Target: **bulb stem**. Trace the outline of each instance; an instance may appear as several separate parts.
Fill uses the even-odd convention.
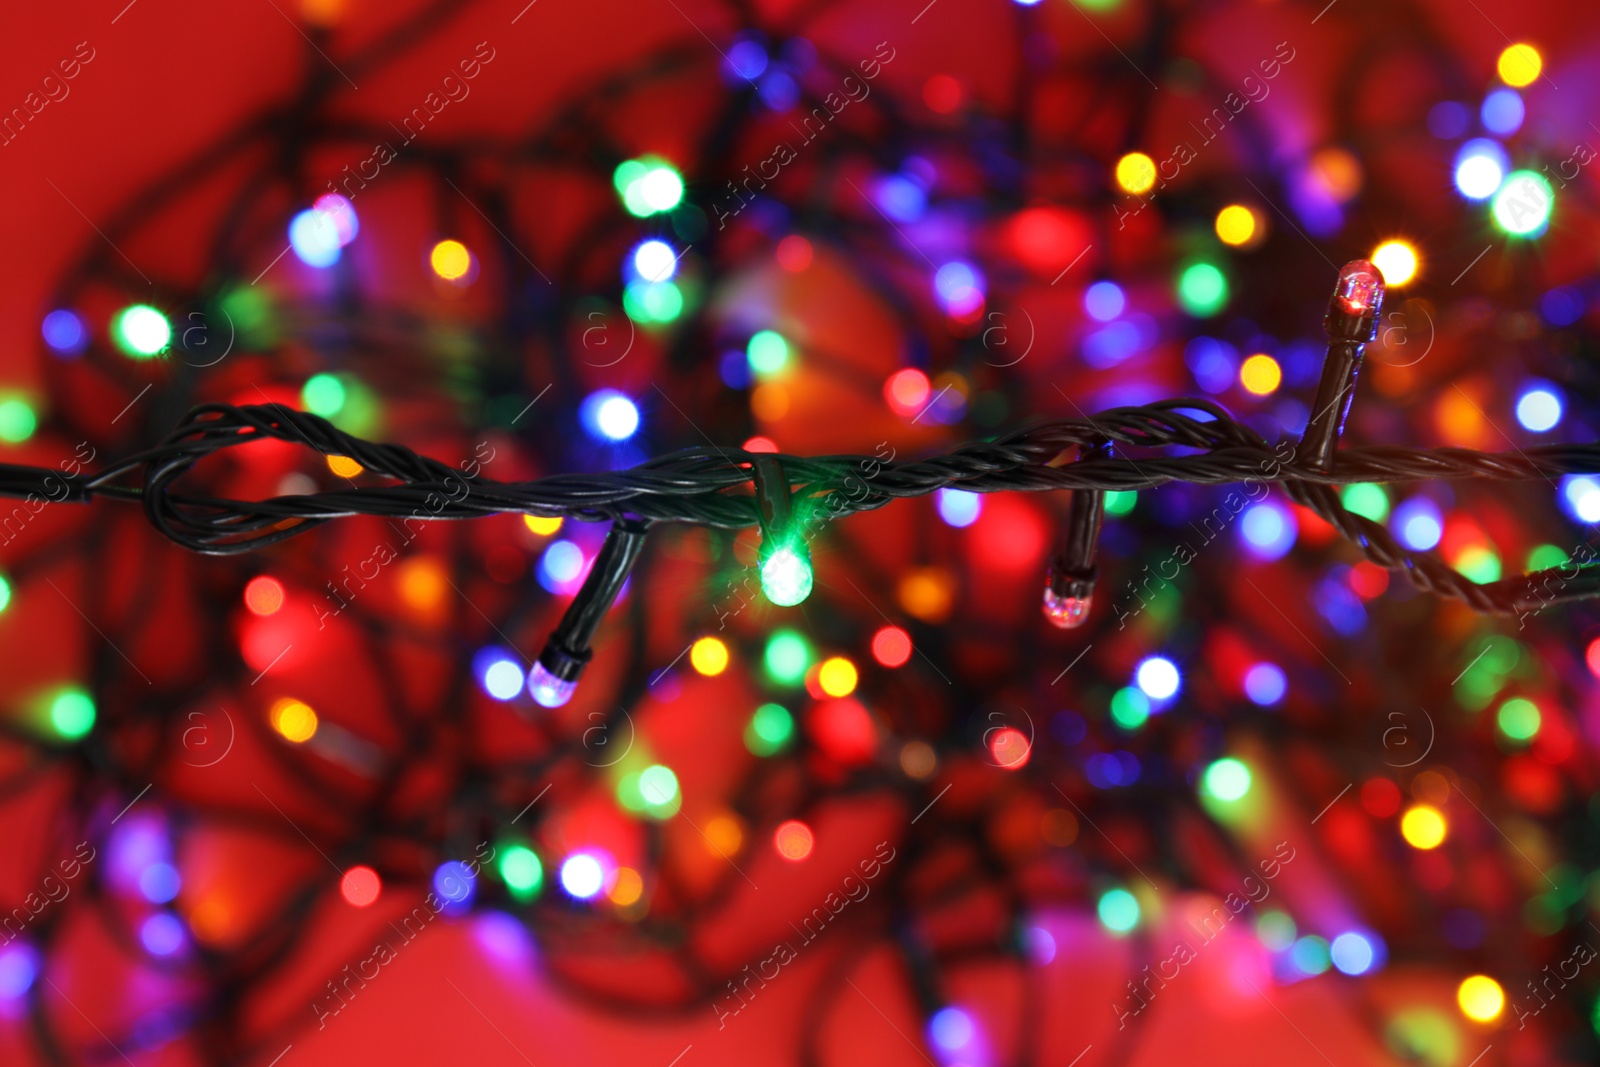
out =
[[[1324,322],[1329,343],[1309,422],[1303,434],[1299,451],[1303,460],[1315,469],[1325,472],[1333,470],[1336,450],[1352,403],[1365,345],[1375,337],[1384,294],[1384,284],[1380,270],[1365,260],[1355,260],[1342,267]]]
[[[547,642],[538,662],[561,681],[575,681],[592,656],[590,645],[601,622],[616,600],[646,541],[649,526],[641,520],[621,518],[615,520],[588,575]]]

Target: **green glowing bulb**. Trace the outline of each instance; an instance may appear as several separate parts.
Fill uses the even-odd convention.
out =
[[[629,213],[641,218],[672,210],[681,203],[684,192],[684,183],[678,171],[669,164],[658,160],[637,159],[626,161],[617,167],[613,175],[613,183]]]
[[[1116,724],[1126,730],[1136,730],[1146,722],[1150,713],[1150,701],[1142,691],[1133,687],[1125,687],[1117,691],[1113,696],[1110,703],[1110,713]]]
[[[776,682],[793,685],[801,682],[812,660],[812,650],[803,637],[792,630],[778,630],[769,638],[765,651],[764,661],[768,673]]]
[[[1249,792],[1252,784],[1252,774],[1245,764],[1235,758],[1224,758],[1209,764],[1202,777],[1202,788],[1210,797],[1223,801],[1233,801],[1241,799]]]
[[[639,776],[639,790],[646,803],[655,807],[663,807],[671,804],[678,798],[679,786],[676,776],[672,770],[664,765],[657,764],[646,768]]]
[[[1290,951],[1292,964],[1305,974],[1316,975],[1325,972],[1331,964],[1328,942],[1324,939],[1315,935],[1308,935],[1297,940]]]
[[[2,575],[0,575],[0,612],[4,612],[10,602],[12,595],[12,588],[8,580]]]
[[[342,411],[346,401],[346,389],[340,379],[331,374],[321,373],[313,376],[307,380],[302,390],[302,401],[306,409],[312,413],[328,419]]]
[[[37,425],[37,418],[33,409],[26,401],[16,398],[0,401],[0,441],[13,444],[21,443],[32,437]]]
[[[538,894],[543,882],[543,866],[537,854],[525,846],[513,845],[500,850],[499,869],[501,878],[514,898],[523,901],[530,900]]]
[[[1342,496],[1342,503],[1347,510],[1377,522],[1383,522],[1388,515],[1390,506],[1387,494],[1382,486],[1372,483],[1354,483],[1345,487]]]
[[[1110,931],[1117,934],[1124,934],[1134,929],[1140,920],[1141,909],[1136,898],[1125,889],[1111,889],[1100,897],[1097,907],[1097,911],[1100,922]]]
[[[760,575],[763,592],[772,603],[779,606],[794,606],[805,600],[813,589],[813,573],[810,561],[801,553],[787,546],[776,550],[761,563]]]
[[[1537,172],[1528,170],[1520,170],[1510,173],[1492,200],[1491,213],[1496,223],[1512,236],[1535,237],[1543,234],[1548,227],[1554,200],[1554,189],[1546,178]]]
[[[747,748],[756,756],[768,756],[782,749],[791,740],[794,730],[793,717],[783,706],[769,702],[757,708],[745,730],[744,739]]]
[[[1282,911],[1272,910],[1263,914],[1257,922],[1256,929],[1258,937],[1264,946],[1273,951],[1279,951],[1289,948],[1295,941],[1297,934],[1297,927],[1293,919]]]
[[[67,689],[58,694],[51,704],[49,713],[52,726],[65,740],[77,740],[90,732],[96,719],[96,709],[93,701],[86,693],[75,689]]]
[[[684,306],[684,297],[679,287],[672,281],[652,282],[637,280],[626,285],[623,296],[624,309],[632,320],[645,324],[666,323],[676,320],[681,314]]]
[[[780,334],[771,330],[762,330],[751,336],[747,348],[747,357],[750,368],[755,373],[762,376],[772,376],[781,372],[789,362],[790,348],[785,338]]]
[[[1531,701],[1521,697],[1508,700],[1502,704],[1497,713],[1497,724],[1502,733],[1508,738],[1519,741],[1527,741],[1536,736],[1541,726],[1541,714],[1537,706]]]
[[[171,342],[172,330],[170,322],[160,311],[148,305],[138,304],[123,308],[112,320],[112,336],[115,343],[129,356],[135,359],[145,359],[157,355],[167,348]]]
[[[1557,546],[1547,543],[1538,546],[1532,550],[1528,558],[1527,567],[1528,571],[1539,571],[1565,565],[1568,561],[1567,553]]]
[[[1127,514],[1132,511],[1137,501],[1137,491],[1110,491],[1105,494],[1104,501],[1105,511],[1109,514],[1118,516]]]
[[[618,165],[614,171],[613,178],[614,187],[619,195],[626,196],[627,190],[638,182],[649,170],[649,166],[641,160],[631,159]]]
[[[1195,317],[1204,318],[1212,316],[1219,312],[1227,302],[1229,295],[1228,282],[1220,269],[1209,262],[1199,262],[1188,265],[1182,272],[1178,282],[1178,299],[1184,310]]]

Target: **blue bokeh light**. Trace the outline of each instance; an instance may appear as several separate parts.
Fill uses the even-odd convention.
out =
[[[1515,133],[1522,125],[1525,115],[1525,107],[1521,95],[1512,88],[1500,88],[1488,94],[1483,103],[1480,116],[1484,127],[1494,133],[1505,136]]]
[[[1396,506],[1389,520],[1390,528],[1407,548],[1417,551],[1424,551],[1434,548],[1439,542],[1443,533],[1442,516],[1437,505],[1425,497],[1414,497]]]
[[[936,495],[936,507],[941,518],[945,523],[953,527],[962,528],[972,525],[981,514],[983,501],[980,494],[952,488],[939,489]]]
[[[1263,661],[1255,664],[1247,670],[1244,680],[1245,695],[1254,703],[1261,706],[1271,706],[1280,702],[1286,693],[1287,679],[1282,669],[1275,664]]]
[[[88,333],[86,325],[79,315],[69,309],[56,309],[44,316],[41,325],[41,333],[47,345],[57,354],[63,356],[74,356],[79,354],[87,347]]]

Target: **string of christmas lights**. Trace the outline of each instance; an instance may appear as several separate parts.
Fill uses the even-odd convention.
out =
[[[528,231],[507,187],[474,168],[484,156],[571,167],[575,159],[614,168],[613,184],[626,214],[606,216],[558,267],[527,246],[559,284],[544,283],[521,250],[501,246],[492,233],[476,244],[446,210],[427,242],[427,268],[446,287],[472,294],[472,279],[496,266],[516,280],[497,290],[497,331],[477,347],[450,340],[449,323],[367,301],[361,287],[348,284],[358,249],[350,198],[315,203],[289,225],[296,258],[342,284],[337,308],[307,298],[256,318],[252,339],[281,361],[263,403],[203,404],[157,447],[93,473],[47,479],[37,468],[0,474],[10,491],[138,501],[166,537],[201,552],[235,554],[183,571],[197,587],[242,587],[252,624],[281,617],[273,607],[339,569],[332,544],[361,518],[467,518],[519,512],[547,539],[560,517],[613,522],[613,530],[596,552],[578,540],[539,541],[541,580],[574,594],[526,681],[519,657],[497,643],[521,644],[542,619],[549,588],[516,588],[516,596],[486,601],[482,620],[465,611],[427,634],[438,647],[451,650],[450,684],[436,698],[408,702],[392,676],[415,621],[362,596],[340,605],[337,622],[356,634],[352,657],[384,665],[372,685],[395,710],[382,729],[342,718],[342,699],[276,697],[252,725],[322,815],[307,827],[343,868],[340,895],[352,908],[414,883],[422,868],[443,900],[470,884],[487,919],[513,910],[550,953],[549,971],[563,987],[608,1010],[703,1011],[714,1003],[724,1016],[763,989],[753,977],[769,948],[745,960],[703,954],[684,935],[721,921],[720,906],[743,886],[730,868],[706,890],[683,873],[683,846],[663,830],[687,796],[667,760],[631,762],[615,781],[584,762],[596,754],[552,716],[529,716],[520,726],[539,746],[534,756],[457,756],[484,699],[561,706],[588,660],[598,623],[630,583],[603,680],[592,681],[634,713],[677,686],[724,677],[748,664],[767,700],[733,730],[760,763],[727,790],[728,813],[704,824],[711,847],[743,861],[751,841],[769,839],[783,861],[802,862],[820,843],[819,812],[841,797],[849,805],[886,793],[904,808],[901,825],[939,796],[945,774],[960,776],[978,763],[1004,784],[954,810],[955,795],[900,838],[870,907],[846,914],[864,932],[893,931],[941,1059],[972,1055],[987,1035],[951,977],[975,959],[1021,965],[1027,991],[1015,1023],[1027,1042],[1016,1062],[1052,1056],[1036,1047],[1046,965],[1067,934],[1037,916],[1047,908],[1092,902],[1101,927],[1133,942],[1128,986],[1149,995],[1149,972],[1166,950],[1145,932],[1158,905],[1128,869],[1133,861],[1164,884],[1227,891],[1221,867],[1252,871],[1257,843],[1228,820],[1245,808],[1317,810],[1347,779],[1283,783],[1274,764],[1231,745],[1224,733],[1245,721],[1305,767],[1309,749],[1340,771],[1365,777],[1360,804],[1373,818],[1402,804],[1363,731],[1370,724],[1342,715],[1310,721],[1303,715],[1309,694],[1320,692],[1315,668],[1277,638],[1271,625],[1236,617],[1227,595],[1233,567],[1194,567],[1182,611],[1155,597],[1134,627],[1151,644],[1162,634],[1162,652],[1124,648],[1083,669],[1132,678],[1128,685],[1102,691],[1088,684],[1068,697],[1049,691],[1048,678],[1007,683],[982,635],[958,636],[938,623],[937,596],[900,597],[893,580],[838,560],[834,566],[874,603],[920,605],[874,627],[870,658],[850,644],[862,627],[833,597],[805,598],[812,584],[807,538],[815,522],[937,492],[949,526],[976,517],[967,497],[942,490],[1067,490],[1073,493],[1047,583],[1045,611],[1054,621],[1093,626],[1088,603],[1101,573],[1129,570],[1130,521],[1116,522],[1099,545],[1109,494],[1171,485],[1160,497],[1184,499],[1191,488],[1253,480],[1282,485],[1378,566],[1405,571],[1416,585],[1498,612],[1592,594],[1587,573],[1560,565],[1481,586],[1422,551],[1403,523],[1399,539],[1334,488],[1378,482],[1474,477],[1494,481],[1594,470],[1593,445],[1530,448],[1500,455],[1475,449],[1329,448],[1338,439],[1360,350],[1346,347],[1324,362],[1322,403],[1297,447],[1267,448],[1269,437],[1209,400],[1133,404],[1089,418],[1059,420],[912,463],[877,456],[794,456],[745,446],[690,449],[622,468],[499,483],[352,430],[362,402],[409,400],[459,375],[440,369],[440,354],[470,351],[483,403],[450,415],[478,429],[516,424],[520,438],[538,456],[594,467],[558,419],[512,419],[548,380],[558,383],[557,398],[594,384],[570,370],[592,355],[574,343],[567,324],[586,320],[596,290],[616,297],[615,263],[625,263],[621,299],[631,321],[663,332],[668,391],[705,377],[703,354],[737,337],[736,358],[718,366],[729,392],[763,413],[748,427],[770,431],[778,405],[773,385],[801,361],[831,367],[822,346],[739,324],[733,330],[701,325],[710,316],[698,298],[717,271],[734,271],[752,233],[769,235],[786,265],[826,255],[832,246],[856,252],[865,277],[913,340],[908,363],[883,390],[893,412],[945,425],[992,412],[980,399],[1002,395],[1013,409],[1027,409],[1027,379],[997,384],[976,338],[986,308],[1015,285],[1002,256],[941,256],[933,279],[938,319],[958,337],[940,346],[912,293],[929,279],[906,272],[894,229],[943,201],[1010,213],[1024,199],[1019,174],[1049,175],[1040,186],[1086,209],[1105,210],[1094,237],[1110,235],[1112,210],[1127,210],[1101,177],[1107,152],[1152,142],[1142,107],[1128,105],[1148,87],[1110,52],[1084,67],[1093,98],[1077,122],[975,112],[938,129],[908,120],[882,85],[807,149],[819,161],[818,172],[854,175],[868,190],[860,216],[841,209],[841,200],[767,187],[728,161],[726,130],[770,135],[747,116],[763,108],[777,113],[787,85],[796,85],[805,114],[821,103],[789,28],[763,34],[740,12],[741,33],[718,72],[730,87],[710,125],[719,132],[692,149],[626,148],[592,119],[587,101],[505,151],[413,145],[422,159],[395,166],[452,177],[504,234]],[[243,284],[279,250],[237,216],[216,243],[234,289],[175,287],[149,305],[126,308],[113,320],[118,353],[94,349],[76,366],[58,360],[59,393],[72,396],[90,368],[120,396],[108,417],[144,385],[143,375],[159,367],[171,375],[123,427],[142,419],[113,455],[166,435],[183,410],[218,394],[204,366],[211,354],[188,347],[177,308],[226,306],[238,312]],[[73,822],[101,832],[106,821],[148,782],[154,762],[131,742],[142,724],[156,723],[175,735],[207,686],[163,680],[152,695],[117,681],[125,666],[107,649],[98,650],[87,691],[62,694],[49,709],[56,731],[43,742],[19,727],[17,741],[78,769],[87,795],[74,799]],[[107,925],[131,929],[129,951],[194,969],[230,991],[262,988],[305,926],[326,870],[282,891],[282,906],[241,943],[218,941],[215,915],[186,905],[181,913],[163,882],[171,856],[154,849],[129,885],[118,866],[105,896]],[[646,527],[658,530],[670,546],[683,544],[666,527],[759,528],[762,541],[752,563],[774,603],[806,603],[807,635],[782,627],[765,633],[751,616],[695,640],[677,673],[662,667],[676,649],[654,660],[646,634],[670,624],[703,626],[673,615],[681,590],[663,553],[640,552]],[[268,440],[312,446],[337,474],[362,479],[355,466],[398,483],[261,499],[187,488],[210,481],[207,457]],[[1300,913],[1268,911],[1258,928],[1290,978],[1336,969],[1351,976],[1379,966],[1384,943],[1372,929]],[[1571,680],[1505,701],[1496,722],[1506,742],[1531,746],[1508,772],[1508,795],[1530,799],[1546,788],[1538,766],[1551,767],[1565,718],[1556,710]],[[523,816],[539,793],[530,784],[554,775],[546,805],[580,806],[595,784],[647,828],[649,845],[628,858],[562,830],[560,817]],[[153,1048],[168,1033],[196,1025],[217,1062],[236,1062],[244,1040],[268,1062],[268,1036],[235,1037],[243,995],[188,1007],[132,1033],[111,1032],[123,1048]],[[638,944],[667,951],[675,981],[664,991],[585,965],[613,928],[602,916],[614,912]],[[1083,351],[1111,367],[1127,356],[1115,327],[1132,325],[1140,296],[1126,278],[1104,276],[1082,293],[1095,321],[1109,323]],[[183,780],[167,774],[149,801],[168,804],[181,819],[218,818],[301,842],[270,808],[257,814],[249,794],[220,806],[185,790]],[[1222,271],[1219,256],[1183,263],[1178,292],[1185,313],[1209,317],[1227,302],[1230,284],[1242,300],[1265,286]],[[967,891],[991,891],[1006,904],[995,924],[964,939],[939,938],[918,920]],[[1403,815],[1406,846],[1436,849],[1447,835],[1438,782],[1456,780],[1425,770]],[[615,389],[591,394],[582,426],[609,447],[632,438],[641,412]],[[587,96],[610,101],[707,65],[698,42],[663,52],[645,75],[622,77]],[[139,290],[116,258],[98,251],[65,283],[59,306],[84,307],[96,285],[119,293]],[[245,663],[219,624],[196,657],[216,667],[225,691],[242,693],[279,647]],[[934,150],[942,143],[974,147],[988,169],[962,196],[933,191]],[[833,963],[806,1017],[801,1062],[824,1063],[822,1027],[815,1025],[872,938]],[[89,534],[75,543],[97,559],[136,546],[157,560],[115,509],[95,509]],[[1463,672],[1463,691],[1491,676],[1504,682],[1519,654],[1495,647],[1483,660],[1406,665],[1412,674]],[[1373,625],[1373,635],[1341,634],[1340,650],[1415,646],[1410,628],[1423,625],[1409,608]],[[400,784],[420,767],[448,781],[437,819],[419,816],[395,800]],[[1178,59],[1171,49],[1177,15],[1163,12],[1128,51],[1161,73]],[[1068,701],[1044,736],[1024,736],[1017,716],[987,719],[999,694],[1041,707]],[[1451,961],[1509,976],[1527,956],[1530,937],[1511,937]],[[498,564],[471,532],[451,530],[446,577],[480,596],[468,580],[483,557]],[[1439,937],[1424,923],[1382,921],[1395,958],[1425,959]],[[1219,676],[1215,686],[1194,676],[1183,691],[1183,730],[1172,713],[1186,655],[1201,655],[1193,629],[1173,620],[1187,617],[1207,628],[1207,664]],[[275,157],[298,161],[285,171],[305,170],[300,142],[319,106],[315,92],[296,97],[304,111],[275,127],[286,138]],[[1050,630],[1007,629],[1010,675],[1046,660]],[[110,613],[110,596],[84,601],[87,611],[142,662],[132,623]],[[1215,195],[1163,191],[1138,224],[1170,205],[1174,215],[1215,212]],[[1047,283],[1078,252],[1063,239],[1015,242],[1022,249],[1053,244],[1030,268]],[[1270,215],[1236,204],[1215,215],[1217,238],[1233,248],[1241,211],[1258,238]],[[56,1037],[41,982],[30,991],[35,1026],[57,1063],[71,1056]],[[904,545],[904,559],[928,563],[905,577],[926,594],[940,557],[923,537]],[[1279,362],[1227,368],[1254,396],[1278,388]],[[1040,879],[1039,834],[1054,850],[1076,843],[1071,876]],[[1368,868],[1371,855],[1352,857],[1344,810],[1328,814],[1329,846],[1349,867]],[[91,411],[63,404],[51,419],[60,432],[101,432]],[[261,324],[301,333],[330,363],[307,364]],[[1133,152],[1114,168],[1121,193],[1151,192]],[[1095,114],[1118,113],[1114,143],[1080,148]],[[702,239],[687,236],[697,201],[706,217],[733,216],[729,236],[712,227]],[[1078,813],[1059,807],[1063,795],[1116,837],[1078,839]],[[1308,168],[1330,188],[1354,159],[1330,148],[1326,165]],[[716,410],[720,428],[751,415],[697,394],[695,413]],[[36,588],[37,577],[62,550],[35,555],[13,571]],[[132,893],[154,913],[124,921],[110,902]],[[36,929],[47,956],[66,951],[49,914]],[[882,136],[863,136],[847,122],[859,113],[885,118]],[[1131,1059],[1140,1040],[1132,1025],[1105,1043]],[[1018,74],[1030,94],[1057,80],[1025,64]],[[1426,867],[1414,894],[1432,909],[1438,872]],[[256,557],[249,550],[348,519],[286,547]],[[132,210],[108,230],[120,246],[143,218]],[[944,107],[956,80],[929,81],[924,96]],[[1194,854],[1140,847],[1156,841],[1204,841]],[[500,852],[486,878],[474,847],[492,839]],[[1461,768],[1477,768],[1470,746],[1452,738],[1451,759]],[[1062,215],[1037,207],[1017,215],[1048,230]],[[816,72],[854,71],[855,56],[824,57]],[[1190,73],[1191,86],[1219,95],[1224,87],[1210,72]],[[152,573],[140,586],[140,603],[173,583]],[[1038,55],[1038,40],[1019,17],[1019,51]],[[369,241],[385,216],[359,199]],[[404,421],[419,440],[447,419]],[[1070,180],[1075,168],[1094,169],[1093,193]],[[1199,455],[1129,455],[1129,449],[1199,450]],[[829,538],[867,552],[842,523]],[[1524,662],[1559,651],[1530,640]],[[1259,142],[1258,108],[1238,121]],[[623,715],[584,721],[613,734]],[[1497,213],[1520,227],[1528,221],[1502,201]],[[299,204],[306,184],[278,173]],[[1327,582],[1303,584],[1321,609]],[[1349,204],[1344,192],[1322,197],[1320,209]],[[400,574],[403,590],[426,571],[420,566]],[[442,6],[410,30],[444,22]],[[249,378],[223,378],[236,398]],[[339,184],[342,194],[368,196],[364,186]],[[936,366],[968,376],[960,382],[933,373]],[[1571,813],[1559,806],[1542,809],[1555,821]],[[1528,599],[1535,580],[1545,587],[1544,599]],[[317,416],[295,412],[286,391]],[[1073,143],[1068,159],[1046,145]],[[334,996],[318,1002],[325,1012],[342,1006]],[[875,173],[871,182],[856,169],[865,159]],[[175,358],[150,359],[172,343]],[[1387,707],[1376,693],[1362,694],[1374,707]],[[1569,876],[1552,871],[1567,896]]]

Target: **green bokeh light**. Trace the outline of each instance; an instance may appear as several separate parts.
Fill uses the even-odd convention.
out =
[[[746,727],[744,741],[749,751],[758,756],[772,755],[786,746],[792,738],[794,731],[794,720],[789,711],[780,705],[769,702],[757,708]]]
[[[88,734],[93,727],[96,717],[95,704],[88,694],[76,689],[68,689],[59,693],[51,703],[49,711],[51,725],[62,738],[69,740],[76,740]]]
[[[1501,561],[1497,553],[1491,548],[1484,546],[1471,546],[1460,554],[1453,567],[1456,571],[1477,584],[1486,584],[1499,580],[1502,573]]]
[[[32,407],[24,400],[14,397],[0,401],[0,440],[13,444],[21,443],[31,438],[37,427],[37,417]]]
[[[537,896],[543,884],[543,866],[537,854],[531,849],[521,845],[503,846],[499,854],[499,870],[501,878],[514,898],[525,902]]]
[[[674,809],[679,798],[679,784],[674,772],[664,765],[656,764],[648,767],[639,774],[639,793],[649,807],[657,809],[670,807]]]
[[[762,330],[751,336],[747,346],[747,360],[752,371],[761,376],[772,376],[781,373],[788,364],[791,352],[788,342],[781,334],[771,330]]]
[[[1331,963],[1328,941],[1312,934],[1295,941],[1290,953],[1291,961],[1296,968],[1308,975],[1316,975],[1327,971]]]
[[[1224,758],[1209,764],[1202,777],[1202,788],[1207,795],[1217,800],[1229,802],[1243,798],[1251,790],[1252,778],[1250,770],[1243,762],[1233,758]]]
[[[12,595],[12,588],[8,580],[2,575],[0,575],[0,613],[4,612],[10,603]]]
[[[1118,888],[1107,891],[1100,897],[1097,907],[1099,921],[1110,931],[1116,934],[1124,934],[1134,929],[1139,923],[1141,910],[1137,899],[1125,889]]]
[[[651,282],[637,280],[626,285],[623,296],[623,307],[631,319],[642,324],[665,324],[675,320],[683,313],[684,299],[681,289],[673,281]]]
[[[1110,713],[1113,720],[1117,725],[1126,730],[1136,730],[1146,722],[1150,714],[1150,701],[1142,691],[1134,687],[1125,687],[1118,690],[1112,697],[1110,703]]]
[[[1383,522],[1389,513],[1390,505],[1387,493],[1382,486],[1372,483],[1354,483],[1345,487],[1342,496],[1342,503],[1347,510],[1377,522]]]
[[[1533,549],[1530,553],[1527,560],[1526,569],[1530,571],[1538,571],[1563,566],[1567,563],[1569,558],[1566,552],[1557,546],[1550,544],[1541,544]]]
[[[345,404],[347,396],[346,388],[339,378],[331,374],[319,373],[308,379],[302,389],[302,401],[306,409],[312,413],[325,418],[330,418],[339,413]]]
[[[1541,723],[1541,713],[1534,703],[1524,698],[1518,697],[1506,701],[1499,708],[1496,719],[1500,731],[1508,738],[1518,741],[1528,741],[1535,737],[1539,731]]]
[[[1229,286],[1226,278],[1218,267],[1208,262],[1196,262],[1185,267],[1180,275],[1177,288],[1179,301],[1184,310],[1195,317],[1204,318],[1217,314],[1227,303],[1229,296]]]
[[[765,667],[770,677],[778,683],[793,685],[801,682],[813,659],[813,654],[809,644],[801,635],[791,630],[783,629],[773,633],[767,642],[764,658]]]
[[[1283,911],[1269,910],[1261,916],[1256,925],[1257,936],[1265,947],[1274,952],[1289,948],[1294,942],[1297,935],[1297,927],[1293,919]]]
[[[1528,170],[1517,170],[1508,175],[1491,202],[1491,213],[1495,222],[1510,235],[1522,237],[1537,237],[1547,230],[1553,208],[1555,191],[1548,180],[1539,172]]]

